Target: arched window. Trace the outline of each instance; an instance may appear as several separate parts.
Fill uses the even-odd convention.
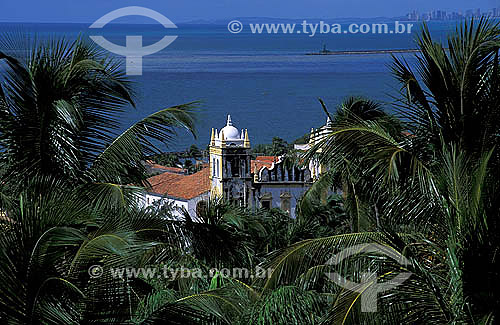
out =
[[[290,214],[291,208],[291,200],[292,196],[287,192],[285,192],[280,195],[281,203],[281,209],[289,214]]]
[[[212,169],[212,176],[215,176],[216,174],[216,160],[217,159],[213,158]]]
[[[219,177],[219,159],[217,159],[217,161],[216,165],[217,169],[216,168],[217,172],[217,177]]]

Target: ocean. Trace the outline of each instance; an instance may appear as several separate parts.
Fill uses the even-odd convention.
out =
[[[36,34],[38,38],[63,37],[71,39],[81,35],[102,35],[113,43],[125,45],[125,35],[143,35],[144,45],[154,44],[166,34],[178,35],[177,40],[165,49],[143,59],[143,75],[131,77],[135,84],[137,109],[130,108],[126,116],[121,122],[124,129],[137,120],[165,107],[196,101],[201,102],[197,116],[197,139],[181,130],[176,141],[163,150],[168,151],[182,150],[194,144],[204,149],[209,142],[211,128],[222,128],[225,124],[227,114],[231,114],[234,125],[239,128],[248,128],[251,144],[269,143],[275,135],[291,142],[309,132],[312,127],[318,127],[324,124],[326,118],[317,98],[322,98],[332,113],[347,96],[362,96],[382,103],[387,111],[391,111],[392,98],[398,93],[399,86],[390,73],[391,54],[360,54],[317,56],[304,55],[309,52],[317,52],[325,46],[332,51],[400,49],[412,49],[416,47],[414,41],[418,27],[414,27],[413,34],[318,34],[314,37],[302,34],[252,34],[248,28],[239,34],[230,34],[226,25],[194,24],[178,24],[178,29],[164,29],[159,25],[108,24],[105,28],[98,30],[88,30],[89,24],[28,24],[0,23],[0,33],[15,31]],[[430,22],[430,29],[437,40],[443,40],[448,32],[454,29],[456,22]],[[407,59],[410,64],[415,63],[414,54],[396,54]]]

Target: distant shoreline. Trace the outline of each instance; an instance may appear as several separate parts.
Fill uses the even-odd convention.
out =
[[[355,51],[357,50],[339,51],[324,51],[308,53],[304,54],[306,55],[319,55],[317,56],[326,55],[345,55],[368,54],[381,54],[404,53],[417,53],[421,51],[417,49],[389,49],[387,50],[363,50]]]

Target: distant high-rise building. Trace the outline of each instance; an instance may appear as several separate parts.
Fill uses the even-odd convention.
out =
[[[436,10],[431,13],[431,19],[434,20],[445,20],[447,15],[446,11],[438,10]]]
[[[412,21],[416,21],[420,20],[420,16],[418,12],[415,10],[414,10],[407,15],[408,20]]]
[[[439,21],[446,20],[460,20],[466,18],[481,17],[481,15],[485,15],[497,17],[500,17],[500,6],[499,8],[495,8],[486,12],[481,13],[481,9],[468,9],[465,11],[452,11],[448,12],[444,10],[433,10],[427,13],[420,14],[415,10],[414,10],[407,14],[406,19],[414,21],[421,21],[435,20]]]

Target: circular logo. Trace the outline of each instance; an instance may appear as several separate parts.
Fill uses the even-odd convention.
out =
[[[98,278],[102,276],[103,274],[103,269],[101,266],[97,265],[94,265],[89,268],[88,273],[89,274],[91,278]]]
[[[126,56],[126,75],[142,75],[142,58],[160,51],[168,46],[177,39],[177,36],[164,36],[161,40],[154,44],[143,47],[143,40],[142,36],[126,35],[126,47],[110,42],[102,36],[93,35],[89,38],[103,48],[115,54]],[[178,28],[175,24],[166,17],[159,13],[148,8],[135,6],[131,6],[115,10],[105,15],[92,24],[89,28],[94,29],[98,29],[102,28],[114,20],[122,17],[131,16],[142,16],[150,18],[157,21],[166,28]]]
[[[243,29],[243,25],[240,21],[236,20],[234,20],[228,23],[228,28],[229,32],[235,34],[240,33]]]

